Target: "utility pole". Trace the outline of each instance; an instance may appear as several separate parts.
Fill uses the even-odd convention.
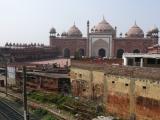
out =
[[[89,58],[89,28],[90,30],[89,26],[90,28],[90,23],[88,19],[87,24],[87,40],[86,53],[87,58]]]
[[[29,120],[29,118],[27,106],[27,99],[26,86],[26,79],[27,81],[26,72],[26,68],[27,67],[23,66],[23,98],[24,112],[24,120]]]
[[[6,87],[6,96],[8,96],[8,80],[7,75],[8,77],[7,66],[7,61],[5,61],[5,75]]]

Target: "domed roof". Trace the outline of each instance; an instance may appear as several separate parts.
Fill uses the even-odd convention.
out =
[[[111,25],[103,18],[103,20],[96,26],[92,28],[92,32],[104,33],[109,32],[115,32],[115,31]]]
[[[80,28],[76,27],[75,23],[68,31],[68,36],[73,37],[82,37],[82,32],[78,29]]]
[[[152,27],[151,28],[148,32],[149,33],[158,33],[159,31],[158,27],[154,26]]]
[[[53,26],[50,30],[50,33],[56,33],[56,30]]]
[[[67,32],[64,32],[60,35],[63,36],[67,36],[68,35]]]
[[[126,37],[136,37],[143,38],[144,37],[144,33],[142,29],[138,26],[137,26],[136,22],[129,30],[126,35],[128,36]]]

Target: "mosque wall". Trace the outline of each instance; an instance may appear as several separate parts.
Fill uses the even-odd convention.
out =
[[[123,49],[125,53],[126,52],[129,53],[134,53],[132,52],[137,49],[141,52],[139,53],[147,53],[147,48],[150,46],[154,45],[154,43],[152,39],[143,38],[139,39],[141,38],[130,39],[132,38],[128,39],[130,38],[116,38],[118,39],[114,39],[114,50],[115,48],[114,53],[116,56],[118,49]]]
[[[64,49],[67,48],[68,48],[70,52],[70,56],[74,56],[76,51],[78,51],[80,49],[84,49],[85,52],[86,50],[86,40],[88,39],[84,38],[80,38],[80,39],[75,38],[74,40],[74,38],[68,39],[70,38],[65,39],[67,38],[54,38],[54,37],[52,38],[51,36],[50,41],[50,45],[53,46],[57,47],[58,48],[60,52],[60,56],[63,56],[64,54]]]
[[[103,18],[101,22],[100,22],[92,28],[90,30],[89,20],[87,23],[87,38],[83,38],[82,32],[80,30],[75,24],[71,27],[69,28],[68,32],[64,32],[60,35],[59,33],[56,33],[56,29],[52,28],[50,31],[50,46],[55,46],[59,48],[61,53],[61,56],[63,56],[63,52],[65,48],[68,48],[70,52],[70,56],[74,56],[74,55],[77,50],[78,49],[83,48],[83,51],[84,49],[87,56],[88,57],[106,57],[108,58],[117,57],[117,52],[120,48],[121,49],[120,54],[124,54],[123,53],[123,52],[127,52],[132,53],[136,48],[139,52],[143,53],[147,53],[147,48],[154,45],[158,43],[158,33],[159,31],[157,27],[154,27],[147,32],[145,38],[145,34],[143,30],[135,23],[128,31],[125,35],[126,36],[122,37],[122,33],[120,38],[119,39],[116,35],[117,31],[116,27],[114,28]],[[87,47],[88,45],[88,38],[89,40],[89,51]],[[118,59],[122,57],[122,55],[119,55]]]
[[[74,88],[73,94],[80,97],[97,101],[97,103],[102,103],[105,105],[107,112],[118,115],[118,116],[129,119],[131,116],[136,115],[137,120],[159,120],[160,118],[160,93],[159,95],[160,87],[160,83],[158,74],[160,70],[156,69],[152,70],[151,75],[149,75],[153,77],[145,77],[144,73],[148,74],[148,70],[140,68],[142,69],[133,68],[136,69],[136,74],[127,70],[128,72],[124,70],[128,68],[118,68],[122,70],[124,75],[116,74],[115,69],[116,71],[116,67],[111,69],[107,68],[103,68],[103,69],[97,66],[97,68],[91,66],[83,65],[85,67],[80,67],[72,64],[70,76],[71,74],[71,76],[72,86],[72,91]],[[79,82],[76,82],[77,79]],[[107,69],[109,69],[109,73]],[[131,75],[134,74],[134,76]]]

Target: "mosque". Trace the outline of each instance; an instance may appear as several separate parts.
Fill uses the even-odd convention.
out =
[[[99,23],[91,28],[90,29],[90,24],[88,20],[87,23],[87,37],[83,37],[83,35],[79,28],[74,24],[67,32],[63,32],[62,34],[57,33],[55,28],[51,28],[50,33],[50,46],[58,48],[61,57],[69,57],[73,58],[76,55],[83,57],[81,56],[92,58],[90,57],[95,57],[116,58],[122,58],[122,54],[125,53],[146,53],[148,52],[148,48],[153,45],[158,44],[159,30],[156,26],[152,28],[145,34],[143,30],[138,26],[136,22],[134,24],[126,33],[125,36],[122,36],[122,32],[117,38],[117,29],[116,27],[112,27],[111,23],[110,25],[104,18]]]

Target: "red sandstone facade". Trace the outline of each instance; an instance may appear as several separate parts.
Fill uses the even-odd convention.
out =
[[[90,30],[89,26],[89,22],[87,22],[87,37],[82,37],[82,34],[80,30],[74,25],[67,31],[69,32],[64,32],[60,35],[55,33],[57,32],[56,31],[53,27],[50,32],[50,46],[53,46],[58,48],[59,50],[60,56],[67,57],[73,57],[77,54],[82,57],[82,56],[91,57],[97,57],[116,58],[121,58],[123,53],[147,53],[148,51],[148,47],[158,44],[158,33],[159,31],[157,27],[155,27],[149,30],[146,34],[146,37],[142,29],[135,23],[129,30],[125,35],[123,38],[121,33],[119,38],[116,34],[117,32],[116,26],[115,29],[103,18],[103,20],[96,26],[95,26]]]
[[[77,38],[79,39],[75,38],[76,39],[72,38],[66,38],[68,39],[62,38],[55,38],[51,36],[50,39],[50,45],[53,46],[57,47],[59,51],[60,55],[61,56],[65,56],[64,51],[67,51],[67,49],[71,52],[67,53],[71,55],[69,56],[75,56],[75,53],[82,50],[83,51],[84,51],[83,57],[84,56],[86,55],[86,43],[87,39],[85,38]],[[68,56],[66,53],[66,57]]]
[[[122,50],[126,53],[147,53],[148,51],[148,47],[153,46],[156,41],[156,43],[159,42],[155,39],[151,38],[115,38],[114,41],[114,48],[113,46],[114,52],[114,54],[117,58],[118,56],[118,51]]]
[[[9,63],[16,62],[21,62],[32,61],[43,60],[56,58],[58,53],[57,48],[53,47],[45,46],[44,45],[40,46],[24,46],[20,45],[22,46],[12,45],[6,45],[5,47],[1,47],[0,50],[0,61],[5,62],[3,61],[8,61]]]

